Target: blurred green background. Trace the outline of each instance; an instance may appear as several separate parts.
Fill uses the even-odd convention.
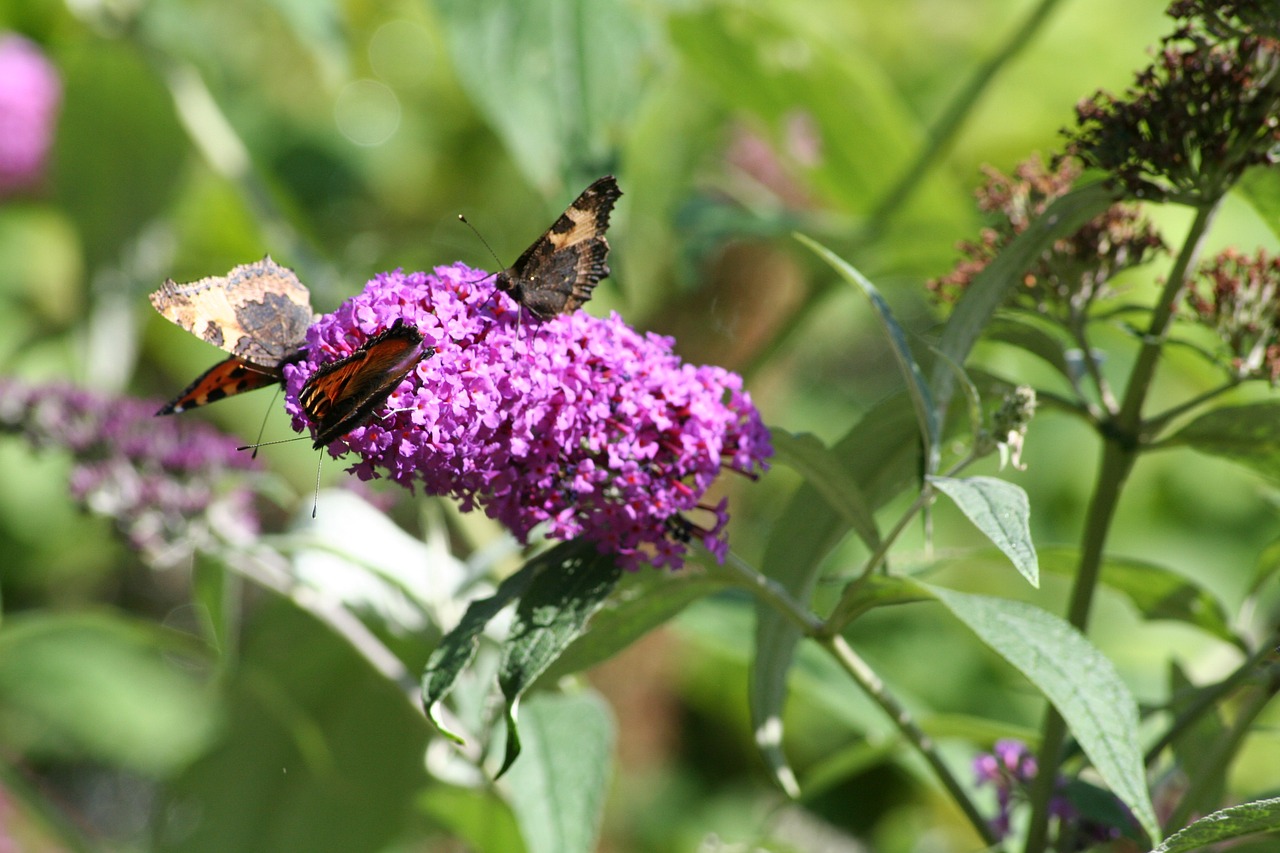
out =
[[[900,382],[882,337],[860,297],[841,288],[789,235],[800,229],[832,247],[877,283],[922,349],[938,319],[922,282],[945,272],[981,223],[971,200],[983,163],[1007,170],[1030,154],[1055,152],[1075,103],[1099,88],[1120,91],[1170,25],[1158,0],[1063,2],[999,70],[940,152],[917,164],[947,110],[1038,6],[1014,0],[878,2],[866,0],[300,2],[0,0],[0,26],[40,43],[62,74],[65,90],[56,147],[43,184],[0,205],[0,372],[36,381],[59,378],[104,391],[168,399],[219,357],[218,351],[157,316],[145,298],[161,281],[217,275],[268,253],[300,274],[320,311],[331,310],[380,270],[493,260],[455,215],[464,213],[508,264],[592,178],[613,171],[624,192],[610,232],[612,273],[586,310],[620,312],[637,327],[674,335],[682,356],[742,371],[767,423],[833,441]],[[343,719],[379,751],[354,750],[346,791],[327,791],[311,814],[318,849],[464,849],[457,823],[467,808],[420,779],[425,739],[395,695],[314,624],[276,602],[250,604],[240,654],[279,687],[218,689],[217,665],[185,646],[191,581],[185,571],[151,572],[116,539],[110,521],[78,513],[65,492],[66,460],[0,440],[0,573],[11,665],[0,664],[0,692],[10,700],[50,666],[73,674],[66,695],[47,697],[51,732],[28,732],[29,712],[0,715],[4,787],[65,803],[91,837],[123,849],[149,849],[164,786],[226,786],[226,823],[246,832],[207,849],[253,849],[260,816],[231,808],[247,800],[267,812],[289,792],[267,773],[237,773],[274,748],[306,749],[305,737],[262,730],[273,695],[344,696],[362,708]],[[823,660],[804,658],[793,685],[788,742],[796,767],[830,774],[803,806],[786,805],[765,779],[751,742],[744,695],[751,622],[748,601],[731,595],[703,602],[593,675],[618,716],[618,758],[603,832],[607,850],[805,849],[824,832],[860,836],[879,850],[966,850],[976,843],[875,712]],[[1236,609],[1277,529],[1275,491],[1247,473],[1177,450],[1139,467],[1111,539],[1115,552],[1160,563],[1198,579]],[[1021,682],[932,609],[915,609],[860,621],[852,640],[905,697],[945,712],[955,734],[980,740],[1036,724],[1038,703]],[[1048,411],[1031,426],[1024,473],[1005,472],[1029,492],[1037,545],[1071,544],[1077,536],[1097,450],[1085,428]],[[1093,633],[1142,701],[1162,698],[1171,658],[1194,672],[1216,672],[1232,654],[1183,628],[1141,623],[1123,603],[1103,599]],[[734,488],[734,549],[754,560],[797,478],[777,469],[758,484]],[[282,517],[309,504],[316,455],[300,442],[262,453],[281,480]],[[263,391],[193,413],[251,441],[271,397]],[[1243,204],[1226,207],[1213,244],[1275,245],[1271,231]],[[496,527],[445,508],[451,550],[466,559],[500,539]],[[1172,398],[1212,385],[1208,369],[1174,353],[1163,379]],[[1280,766],[1280,742],[1264,732],[1233,784],[1250,791],[1264,767]],[[945,507],[938,512],[937,539],[943,548],[979,545],[979,536]],[[1021,381],[1041,378],[1011,350],[979,348],[979,362]],[[99,717],[146,714],[150,738],[111,742]],[[1008,572],[976,565],[948,583],[1010,594]],[[423,536],[422,500],[382,491],[402,525]],[[1033,600],[1058,613],[1066,582],[1050,576]],[[268,414],[267,440],[291,434],[279,408]],[[339,464],[326,465],[325,483],[345,483]],[[853,546],[832,558],[833,572],[850,565]],[[162,644],[138,624],[170,626]],[[1160,270],[1130,282],[1139,297]],[[1103,340],[1123,363],[1126,339]],[[24,626],[34,614],[68,621]],[[1176,234],[1178,213],[1160,213]]]

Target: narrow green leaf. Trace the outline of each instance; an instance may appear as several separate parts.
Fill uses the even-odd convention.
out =
[[[1160,838],[1159,827],[1147,789],[1142,754],[1137,736],[1139,722],[1137,704],[1110,661],[1073,627],[1057,617],[1024,602],[962,593],[927,584],[918,586],[938,600],[983,641],[1029,679],[1049,699],[1067,723],[1080,746],[1114,794],[1126,804],[1151,838]]]
[[[1185,445],[1206,454],[1227,458],[1275,480],[1280,480],[1280,431],[1275,428],[1280,419],[1280,402],[1269,401],[1214,409],[1195,419],[1166,441],[1161,446]]]
[[[589,853],[596,849],[603,811],[610,785],[615,727],[609,707],[596,693],[586,692],[570,695],[540,693],[530,698],[522,713],[524,750],[521,761],[511,767],[504,786],[529,853]]]
[[[422,678],[421,692],[427,715],[441,733],[460,744],[463,739],[445,727],[436,712],[436,705],[447,696],[458,676],[475,657],[481,633],[491,619],[529,587],[541,563],[536,557],[502,582],[493,596],[471,602],[458,625],[446,634],[428,660]]]
[[[950,357],[935,348],[931,347],[931,351],[940,359],[949,366],[965,395],[969,417],[971,440],[976,441],[982,430],[983,426],[982,398],[977,386],[962,366],[950,359]]]
[[[966,290],[948,320],[938,348],[956,363],[964,364],[974,343],[984,331],[1011,288],[1017,286],[1027,268],[1056,240],[1070,234],[1107,209],[1116,200],[1112,191],[1099,183],[1077,189],[1058,199],[983,270]],[[947,410],[954,387],[954,377],[943,361],[934,367],[931,377],[931,386],[939,413]]]
[[[1008,344],[1036,356],[1052,367],[1068,380],[1073,379],[1073,371],[1066,358],[1066,348],[1060,340],[1034,323],[1019,316],[999,316],[992,321],[983,334],[985,338]]]
[[[1232,632],[1224,604],[1207,589],[1169,569],[1150,562],[1110,555],[1104,560],[1100,578],[1103,585],[1127,597],[1146,620],[1167,619],[1179,621],[1195,626],[1211,635],[1237,646],[1241,646],[1241,640]],[[1080,557],[1078,549],[1063,547],[1051,547],[1038,550],[1040,566],[1044,571],[1067,576],[1074,575],[1078,567]]]
[[[508,726],[506,755],[499,776],[508,770],[521,751],[521,739],[517,724],[518,700],[527,687],[584,631],[587,621],[601,606],[618,582],[622,571],[613,555],[599,553],[593,543],[578,541],[560,544],[540,557],[541,568],[521,597],[515,611],[509,635],[503,645],[498,681],[507,703],[506,713]]]
[[[979,476],[961,479],[942,477],[929,477],[929,483],[952,499],[961,510],[1012,562],[1033,587],[1039,587],[1038,559],[1031,539],[1029,524],[1029,502],[1025,491],[1016,485],[996,478]]]
[[[900,392],[876,404],[831,451],[835,465],[859,486],[873,510],[882,505],[919,477],[921,446],[909,397]],[[788,678],[800,634],[793,624],[772,608],[758,605],[754,655],[751,659],[749,706],[758,749],[779,786],[795,796],[800,790],[782,749],[782,712],[786,701]],[[810,602],[825,557],[845,536],[850,527],[811,484],[805,483],[797,491],[770,536],[761,570],[802,603]]]
[[[1209,707],[1200,709],[1194,718],[1177,732],[1170,745],[1176,764],[1187,779],[1204,779],[1212,782],[1183,793],[1184,798],[1190,792],[1195,798],[1191,803],[1179,804],[1186,814],[1206,814],[1223,801],[1227,778],[1218,765],[1222,755],[1222,744],[1232,741],[1232,733],[1221,713],[1220,702]],[[1187,712],[1204,694],[1193,684],[1175,659],[1169,663],[1169,710],[1177,719]]]
[[[777,461],[791,468],[803,476],[807,483],[812,486],[858,535],[873,550],[881,541],[874,517],[861,489],[839,465],[839,460],[814,436],[807,434],[797,435],[775,428],[771,433]]]
[[[941,429],[937,410],[928,385],[907,343],[905,334],[893,315],[888,305],[873,284],[857,270],[830,250],[803,234],[795,234],[797,239],[830,265],[844,279],[862,291],[869,300],[890,342],[892,350],[915,408],[917,418],[926,449],[926,473],[936,472],[940,453],[940,437]]]
[[[1201,818],[1168,838],[1154,849],[1150,853],[1191,853],[1204,850],[1207,845],[1256,833],[1280,831],[1280,798],[1271,798],[1227,808]]]

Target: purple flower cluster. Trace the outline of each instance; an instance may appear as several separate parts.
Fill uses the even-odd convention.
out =
[[[51,145],[61,96],[61,84],[56,70],[35,44],[20,36],[9,33],[0,33],[0,197],[29,186],[39,181]]]
[[[75,501],[95,513],[112,518],[150,566],[172,566],[213,541],[244,541],[258,530],[251,489],[228,474],[259,467],[256,462],[236,450],[237,440],[199,421],[154,418],[155,401],[111,397],[63,385],[29,386],[9,378],[0,378],[0,432],[21,433],[34,448],[56,448],[70,453],[75,462],[70,475],[70,491]]]
[[[1038,772],[1038,763],[1024,742],[1013,739],[1003,739],[995,742],[992,753],[979,754],[972,763],[976,782],[979,786],[993,785],[996,790],[998,809],[997,816],[991,822],[992,829],[1001,840],[1010,834],[1014,805],[1025,798]],[[1070,835],[1077,845],[1085,846],[1119,838],[1122,832],[1117,827],[1089,819],[1082,815],[1066,794],[1067,782],[1066,777],[1059,777],[1048,810],[1062,825],[1060,836]]]
[[[287,406],[299,431],[309,424],[297,403],[300,389],[320,364],[348,355],[365,340],[401,318],[417,326],[436,355],[420,362],[371,420],[330,445],[335,456],[350,449],[360,457],[351,469],[364,480],[384,475],[411,489],[420,484],[428,494],[454,496],[467,511],[478,507],[510,528],[522,542],[538,524],[557,540],[585,537],[626,565],[682,566],[687,542],[696,535],[721,560],[726,553],[727,502],[705,503],[704,495],[723,468],[754,478],[772,452],[769,436],[739,376],[717,367],[687,365],[671,352],[671,339],[634,331],[615,314],[601,320],[580,311],[539,322],[494,290],[486,273],[458,264],[432,272],[379,274],[335,312],[320,319],[308,332],[306,360],[285,368]],[[715,522],[700,527],[682,515],[689,512]]]

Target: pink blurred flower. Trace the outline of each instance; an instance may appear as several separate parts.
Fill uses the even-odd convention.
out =
[[[41,178],[52,141],[62,93],[61,83],[55,68],[36,45],[22,36],[10,33],[0,34],[0,197],[34,185]]]

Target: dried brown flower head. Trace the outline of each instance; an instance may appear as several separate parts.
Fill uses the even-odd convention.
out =
[[[1133,205],[1116,204],[1068,237],[1056,241],[1025,274],[1021,286],[1012,292],[1013,305],[1049,315],[1071,324],[1083,318],[1090,304],[1109,293],[1107,283],[1123,270],[1141,264],[1165,246],[1154,228]],[[994,216],[995,222],[980,232],[979,241],[963,241],[959,247],[963,256],[951,273],[927,283],[931,290],[946,301],[953,301],[988,264],[1056,199],[1068,193],[1081,170],[1076,162],[1064,158],[1051,170],[1036,156],[1018,165],[1012,177],[989,167],[985,171],[988,181],[977,193],[980,209]]]
[[[1280,258],[1260,250],[1251,257],[1229,248],[1201,266],[1199,276],[1188,289],[1186,300],[1196,320],[1213,330],[1218,335],[1231,358],[1232,374],[1240,379],[1266,378],[1274,384],[1280,381]]]
[[[1249,166],[1274,163],[1275,146],[1280,140],[1280,43],[1275,39],[1276,19],[1265,20],[1272,3],[1216,3],[1188,1],[1171,6],[1170,13],[1184,21],[1178,31],[1166,39],[1153,64],[1137,74],[1134,83],[1121,99],[1101,91],[1077,106],[1078,126],[1069,135],[1068,151],[1088,164],[1105,170],[1135,198],[1159,198],[1195,205],[1220,198]]]

